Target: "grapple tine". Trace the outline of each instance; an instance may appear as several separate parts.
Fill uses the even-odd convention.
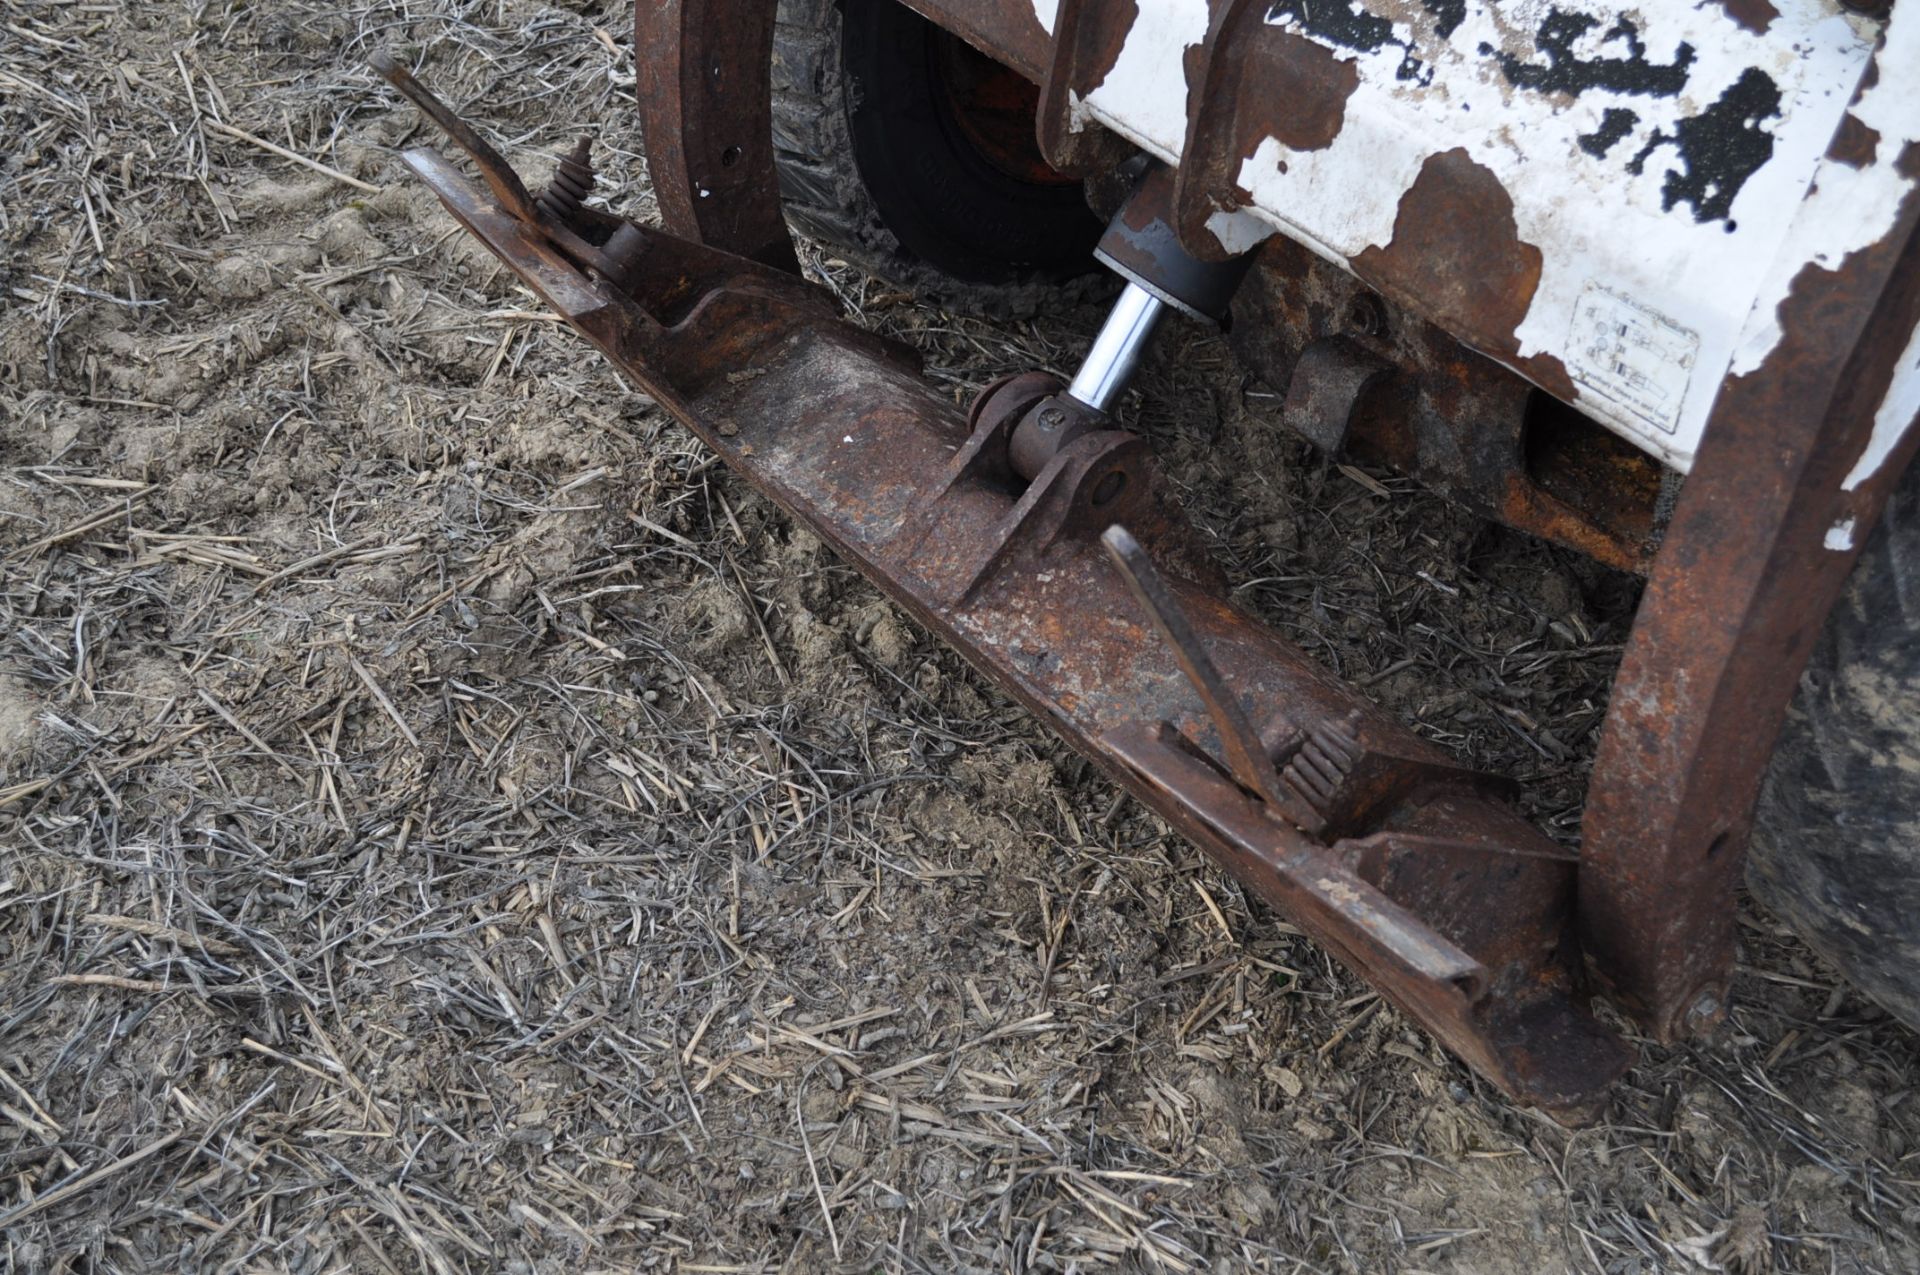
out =
[[[474,160],[488,186],[505,210],[518,219],[531,225],[539,222],[534,200],[512,166],[470,125],[463,120],[386,51],[373,52],[369,60],[374,69],[441,129]]]
[[[1276,813],[1285,807],[1276,769],[1233,692],[1228,687],[1146,551],[1125,527],[1115,524],[1105,531],[1100,539],[1202,701],[1221,739],[1228,768],[1240,786],[1261,797]]]

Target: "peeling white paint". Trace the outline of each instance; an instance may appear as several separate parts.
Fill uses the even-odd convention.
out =
[[[1848,255],[1878,240],[1892,227],[1900,205],[1914,183],[1897,172],[1894,165],[1907,145],[1920,141],[1920,6],[1897,4],[1885,30],[1885,43],[1876,60],[1880,78],[1850,110],[1857,119],[1880,134],[1873,163],[1858,169],[1835,159],[1822,159],[1816,168],[1812,190],[1797,214],[1788,248],[1772,258],[1732,364],[1732,373],[1739,376],[1757,368],[1782,337],[1777,311],[1801,270],[1809,263],[1835,270]]]
[[[1659,67],[1685,63],[1685,83],[1674,96],[1590,86],[1579,92],[1517,87],[1496,60],[1502,51],[1537,69],[1549,61],[1536,41],[1544,6],[1468,0],[1459,26],[1442,38],[1433,12],[1417,0],[1347,0],[1344,13],[1392,19],[1392,42],[1361,52],[1310,31],[1286,9],[1269,18],[1359,67],[1360,81],[1331,145],[1304,152],[1267,137],[1241,165],[1236,183],[1254,196],[1251,210],[1342,267],[1366,248],[1391,244],[1402,198],[1429,158],[1458,148],[1494,174],[1512,197],[1518,236],[1543,253],[1540,280],[1516,336],[1519,357],[1552,356],[1567,364],[1580,387],[1581,408],[1683,471],[1691,464],[1720,382],[1749,344],[1746,328],[1774,275],[1767,263],[1804,259],[1815,237],[1798,210],[1815,175],[1836,167],[1821,159],[1868,61],[1875,25],[1842,15],[1831,0],[1775,0],[1779,11],[1764,34],[1742,29],[1718,4],[1643,6],[1628,11],[1647,61]],[[1085,103],[1094,116],[1165,160],[1177,161],[1188,111],[1183,53],[1206,36],[1205,0],[1138,0],[1139,14],[1112,71]],[[1713,107],[1751,69],[1765,74],[1780,91],[1779,112],[1759,125],[1773,140],[1770,158],[1747,178],[1723,218],[1695,219],[1696,204],[1666,206],[1676,127]],[[1883,136],[1872,194],[1883,200],[1901,138],[1920,130],[1920,4],[1896,5],[1872,120]],[[1639,365],[1580,374],[1578,349],[1595,349],[1580,308],[1596,287],[1630,302],[1645,318]],[[1619,7],[1569,0],[1552,8],[1589,13],[1598,20],[1570,45],[1574,57],[1619,59],[1629,53]],[[1609,112],[1632,111],[1634,122],[1601,156],[1589,151]],[[1825,216],[1862,223],[1839,237],[1858,239],[1874,222],[1831,210]],[[1656,402],[1641,391],[1651,375]],[[1645,150],[1639,174],[1628,162]]]
[[[1899,442],[1914,425],[1920,414],[1920,325],[1917,325],[1897,363],[1889,384],[1877,408],[1870,436],[1860,456],[1841,484],[1841,490],[1852,491],[1879,471]]]
[[[1215,210],[1207,219],[1206,226],[1224,252],[1235,255],[1246,252],[1277,233],[1269,222],[1244,210],[1233,211]]]
[[[1856,524],[1856,518],[1848,517],[1834,523],[1827,531],[1824,538],[1824,547],[1830,551],[1843,552],[1851,551],[1854,546],[1853,534]]]
[[[1350,113],[1347,126],[1326,151],[1297,153],[1270,137],[1261,142],[1253,155],[1243,162],[1237,181],[1254,195],[1259,210],[1275,218],[1281,228],[1342,267],[1371,245],[1391,243],[1400,199],[1412,185],[1429,151],[1401,145],[1399,137],[1375,135],[1355,126]]]
[[[1676,99],[1589,89],[1576,97],[1516,90],[1479,47],[1531,49],[1531,38],[1491,4],[1469,4],[1466,20],[1441,47],[1453,53],[1427,87],[1396,78],[1405,51],[1391,46],[1359,57],[1362,75],[1340,135],[1323,152],[1260,154],[1240,174],[1259,205],[1340,228],[1332,248],[1346,257],[1392,241],[1401,198],[1429,157],[1458,147],[1493,172],[1512,197],[1518,236],[1542,252],[1542,272],[1527,315],[1515,333],[1521,357],[1545,353],[1572,364],[1580,297],[1596,284],[1632,300],[1657,323],[1697,335],[1691,367],[1670,369],[1681,381],[1672,414],[1651,421],[1634,399],[1609,394],[1603,378],[1581,377],[1581,407],[1683,469],[1692,458],[1739,326],[1751,308],[1758,262],[1772,257],[1864,62],[1867,50],[1849,24],[1810,0],[1785,0],[1766,37],[1745,33],[1716,8],[1643,8],[1641,38],[1652,61],[1671,63],[1684,43],[1697,52],[1684,92]],[[1663,195],[1671,150],[1655,150],[1636,176],[1626,162],[1656,129],[1671,134],[1678,121],[1706,109],[1754,64],[1773,76],[1784,95],[1772,159],[1750,178],[1732,205],[1730,221],[1696,221],[1685,203],[1668,210]],[[1578,139],[1598,131],[1608,109],[1632,110],[1638,121],[1604,158],[1587,154]]]
[[[1127,121],[1121,131],[1166,163],[1176,164],[1183,148],[1188,111],[1184,55],[1187,49],[1205,41],[1209,19],[1207,0],[1140,0],[1138,14],[1125,39],[1121,53],[1101,84],[1088,90],[1086,104],[1102,122]]]
[[[1076,133],[1084,131],[1093,120],[1093,114],[1082,97],[1070,86],[1066,92],[1068,108],[1068,126],[1071,131]]]

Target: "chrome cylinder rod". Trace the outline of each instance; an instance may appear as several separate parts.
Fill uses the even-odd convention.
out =
[[[1097,412],[1107,413],[1130,382],[1158,322],[1166,308],[1165,303],[1136,283],[1129,282],[1116,302],[1067,392],[1071,397]]]

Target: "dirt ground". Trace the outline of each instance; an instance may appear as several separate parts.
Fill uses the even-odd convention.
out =
[[[1916,1042],[1750,906],[1730,1026],[1698,1048],[1646,1048],[1600,1127],[1574,1133],[1511,1106],[973,675],[550,320],[402,174],[393,148],[425,135],[365,62],[393,46],[535,174],[587,130],[617,211],[649,213],[632,120],[630,6],[509,0],[364,0],[349,6],[10,2],[0,7],[0,1269],[4,1271],[867,1271],[1920,1271]],[[1248,605],[1472,762],[1520,774],[1534,815],[1569,839],[1634,584],[1452,511],[1399,480],[1327,467],[1287,439],[1218,339],[1177,334],[1128,410],[1160,447]],[[811,249],[811,266],[862,320],[915,342],[958,395],[1018,366],[1068,367],[1099,319],[1083,307],[1001,325],[935,312]]]

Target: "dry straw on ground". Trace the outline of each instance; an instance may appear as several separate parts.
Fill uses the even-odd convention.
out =
[[[632,122],[627,8],[419,0],[352,4],[8,4],[0,14],[0,1059],[0,1269],[19,1271],[1582,1271],[1916,1270],[1915,1043],[1752,911],[1730,1030],[1696,1049],[1648,1049],[1600,1128],[1575,1134],[1512,1109],[1152,818],[1126,802],[590,356],[408,184],[391,155],[421,127],[363,68],[374,47],[399,47],[531,171],[592,130],[615,208],[648,212]],[[1465,757],[1522,774],[1539,817],[1569,836],[1633,587],[1447,509],[1398,480],[1325,467],[1286,440],[1218,341],[1185,333],[1134,405],[1250,605]],[[1099,317],[1081,308],[1000,325],[935,313],[811,250],[811,267],[860,320],[913,340],[958,397],[1011,367],[1067,365]]]

